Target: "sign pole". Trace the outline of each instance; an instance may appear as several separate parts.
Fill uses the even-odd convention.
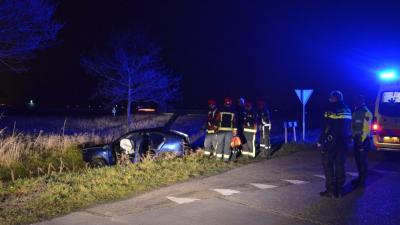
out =
[[[302,129],[303,127],[303,143],[305,140],[305,129],[306,125],[305,116],[305,104],[303,104],[303,122],[302,127],[303,125]]]
[[[305,117],[306,112],[305,109],[307,103],[310,97],[313,92],[313,90],[311,89],[306,89],[304,90],[300,89],[296,89],[295,92],[299,99],[302,104],[302,116],[303,136],[303,140],[304,142],[306,138],[305,137],[306,124]]]

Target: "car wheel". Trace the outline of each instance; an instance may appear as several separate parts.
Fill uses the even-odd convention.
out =
[[[189,145],[185,144],[184,144],[183,148],[184,152],[183,150],[183,155],[189,155],[194,152],[193,150]]]
[[[105,160],[101,158],[96,158],[92,159],[90,164],[91,164],[92,167],[97,168],[105,167],[107,165]]]

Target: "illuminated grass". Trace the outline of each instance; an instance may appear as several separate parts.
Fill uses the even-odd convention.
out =
[[[58,173],[30,179],[19,179],[14,182],[0,184],[0,224],[25,224],[46,219],[97,203],[134,195],[159,187],[187,180],[192,177],[215,174],[241,165],[244,163],[228,164],[201,156],[192,155],[182,158],[177,158],[166,160],[146,160],[139,164],[129,164],[125,166],[119,166],[96,169],[86,169],[80,172]]]

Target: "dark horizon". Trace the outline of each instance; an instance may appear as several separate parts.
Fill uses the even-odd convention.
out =
[[[169,69],[182,76],[183,104],[181,108],[197,109],[206,108],[206,99],[215,98],[221,102],[224,97],[238,98],[242,96],[254,100],[264,98],[272,108],[289,111],[300,104],[294,92],[294,88],[310,88],[315,90],[310,102],[310,107],[317,108],[324,104],[331,90],[342,90],[350,106],[354,96],[360,94],[366,95],[370,104],[374,102],[378,84],[375,74],[375,70],[389,66],[397,66],[400,52],[400,15],[400,3],[337,3],[281,1],[277,3],[261,1],[248,2],[244,1],[221,1],[217,3],[212,1],[151,1],[142,2],[86,0],[88,1],[62,1],[56,14],[57,20],[66,24],[59,34],[60,43],[40,54],[30,63],[31,69],[28,73],[16,75],[2,67],[0,89],[12,104],[21,105],[32,99],[40,106],[90,105],[97,102],[88,99],[96,85],[95,80],[80,67],[79,56],[93,48],[98,48],[105,44],[110,33],[128,30],[143,33],[161,47],[163,60]]]

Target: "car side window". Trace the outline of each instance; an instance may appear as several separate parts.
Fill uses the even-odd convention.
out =
[[[150,133],[149,137],[150,139],[150,145],[151,149],[156,150],[157,150],[164,141],[165,139],[165,135],[160,133]]]

